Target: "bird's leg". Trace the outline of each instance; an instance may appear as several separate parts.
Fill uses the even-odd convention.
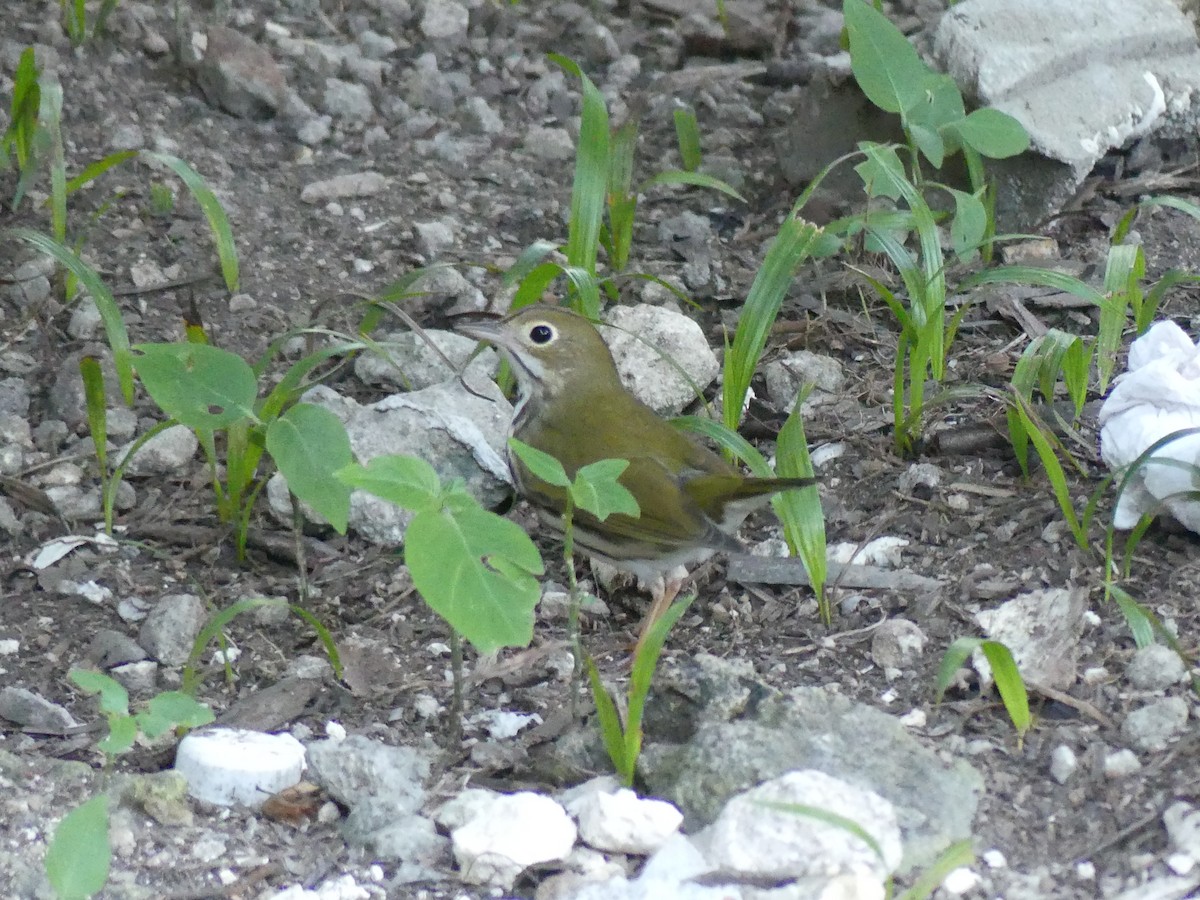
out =
[[[634,659],[638,656],[653,626],[667,611],[678,594],[689,573],[684,566],[677,566],[668,572],[656,575],[650,585],[652,604],[642,621],[634,651]]]

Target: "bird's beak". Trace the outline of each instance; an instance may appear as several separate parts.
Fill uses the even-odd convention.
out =
[[[495,344],[502,332],[500,319],[485,319],[481,318],[471,319],[466,318],[456,321],[453,326],[454,330],[468,337]]]

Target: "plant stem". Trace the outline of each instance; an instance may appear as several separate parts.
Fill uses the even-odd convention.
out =
[[[450,743],[452,750],[461,745],[463,734],[463,713],[464,709],[463,694],[463,658],[461,638],[457,631],[452,629],[450,639],[453,688],[450,728]]]
[[[569,692],[571,717],[575,719],[578,713],[579,687],[582,679],[583,663],[579,618],[581,601],[575,571],[573,556],[573,505],[569,493],[563,517],[564,525],[564,557],[567,573],[569,593],[568,620],[568,639],[571,645],[573,657],[573,666]]]

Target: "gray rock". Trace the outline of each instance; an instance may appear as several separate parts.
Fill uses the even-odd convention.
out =
[[[662,415],[676,415],[697,399],[696,390],[703,391],[717,375],[720,365],[698,324],[686,315],[667,308],[642,305],[636,307],[613,306],[604,317],[613,328],[601,329],[624,383],[641,400]]]
[[[969,0],[950,9],[940,21],[934,39],[934,52],[966,95],[1018,118],[1030,133],[1034,150],[1070,166],[1080,181],[1108,150],[1154,130],[1175,138],[1194,131],[1200,106],[1200,52],[1194,27],[1177,5],[1166,0],[1101,0],[1083,5],[1064,0]],[[1030,43],[1029,34],[1055,34],[1055,40]]]
[[[1153,752],[1165,750],[1170,743],[1182,734],[1187,724],[1189,709],[1187,701],[1180,697],[1166,697],[1152,702],[1130,713],[1122,724],[1121,731],[1122,737],[1138,750]]]
[[[147,659],[147,652],[131,637],[125,633],[109,629],[101,629],[92,637],[85,654],[86,659],[101,668],[107,669],[127,663],[141,661]]]
[[[469,21],[469,12],[466,6],[452,0],[427,0],[420,24],[421,34],[432,40],[441,40],[462,39],[466,37]]]
[[[23,527],[12,506],[6,498],[0,496],[0,531],[13,536],[17,535],[23,531]]]
[[[886,619],[872,634],[871,657],[876,664],[885,669],[902,669],[910,666],[922,655],[927,638],[918,625],[910,620],[899,618]]]
[[[454,246],[457,240],[455,232],[457,223],[447,217],[434,221],[414,223],[419,249],[427,259],[437,259],[447,250]]]
[[[222,26],[212,26],[207,33],[207,45],[204,57],[196,69],[196,79],[209,102],[235,116],[251,119],[266,119],[276,114],[284,102],[287,86],[284,74],[267,50],[236,30]]]
[[[386,188],[386,178],[379,173],[370,171],[340,175],[320,181],[310,182],[301,191],[301,201],[313,204],[348,198],[372,196],[379,194]]]
[[[62,733],[79,725],[66,709],[25,688],[9,686],[0,690],[0,717],[35,731],[42,731],[53,734]]]
[[[1131,685],[1137,690],[1150,691],[1160,691],[1179,683],[1186,677],[1187,670],[1183,661],[1175,651],[1163,644],[1151,644],[1137,650],[1127,666],[1126,675]]]
[[[388,359],[373,353],[362,353],[355,359],[354,367],[355,375],[367,384],[385,385],[403,390],[420,390],[446,381],[458,375],[477,345],[476,341],[453,332],[427,329],[424,333],[442,354],[437,353],[421,336],[411,332],[397,332],[379,336],[379,345],[388,355]],[[471,372],[478,372],[478,377],[485,377],[496,369],[497,358],[493,350],[485,349],[471,362]],[[442,355],[449,359],[453,369],[442,360]]]
[[[454,112],[456,105],[455,87],[448,76],[439,70],[437,56],[431,52],[421,55],[414,62],[412,68],[402,81],[400,90],[404,99],[411,107],[441,116],[445,116]],[[420,133],[432,126],[427,125],[418,132],[409,133]],[[436,117],[432,124],[438,124]]]
[[[323,111],[332,117],[357,122],[368,122],[375,113],[368,88],[362,84],[344,81],[336,78],[326,78],[325,89],[322,99]]]
[[[545,161],[566,161],[574,158],[575,152],[574,141],[566,129],[558,127],[532,126],[526,132],[523,143],[524,150],[537,159]]]
[[[501,117],[488,103],[484,97],[474,96],[466,99],[459,115],[464,127],[468,132],[477,134],[496,135],[501,134],[504,130],[504,123]]]
[[[793,770],[814,769],[880,795],[895,807],[904,843],[903,869],[926,864],[952,842],[968,837],[983,786],[981,775],[963,760],[948,760],[924,748],[894,717],[818,688],[799,688],[782,695],[735,668],[727,671],[720,661],[708,660],[688,678],[665,672],[648,709],[673,710],[671,718],[661,711],[647,720],[647,743],[638,766],[651,794],[676,803],[685,814],[685,825],[690,831],[711,823],[730,796]],[[671,736],[676,743],[660,743],[657,735]]]
[[[158,664],[150,659],[117,666],[110,670],[109,674],[124,687],[131,695],[144,696],[150,695],[156,692],[157,682]]]
[[[17,377],[0,378],[0,415],[23,418],[28,415],[31,399],[29,388],[25,379]]]
[[[1086,609],[1086,589],[1047,588],[1022,594],[997,608],[976,613],[976,619],[988,637],[1007,646],[1024,679],[1056,689],[1065,689],[1075,682],[1080,640],[1084,624],[1083,615]],[[984,683],[991,684],[991,670],[981,650],[976,650],[971,659]]]
[[[127,123],[118,126],[113,130],[107,142],[110,148],[117,151],[124,150],[137,150],[146,147],[146,139],[142,128],[135,123]]]
[[[1000,230],[1018,230],[1062,206],[1104,153],[1149,133],[1171,138],[1194,134],[1200,106],[1200,56],[1195,29],[1177,5],[1167,0],[1104,0],[1080,5],[1066,0],[972,0],[952,7],[941,19],[934,37],[934,53],[968,97],[1013,115],[1030,132],[1033,153],[988,164],[998,184],[997,219]],[[1056,39],[1030,43],[1030,34],[1054,35]]]
[[[803,412],[810,411],[820,405],[835,401],[845,385],[846,377],[841,362],[835,358],[818,354],[805,350],[799,350],[787,353],[768,362],[763,368],[767,398],[776,409],[782,412],[790,412],[801,389],[807,384],[813,387],[802,407]]]
[[[709,863],[722,872],[771,880],[867,873],[874,875],[882,893],[882,880],[897,869],[901,859],[901,836],[893,806],[878,794],[817,771],[793,771],[730,798],[714,823],[694,838]],[[855,822],[874,839],[883,857],[858,836],[829,822],[772,806],[777,804],[809,806]]]
[[[450,847],[449,839],[437,833],[435,824],[429,819],[415,814],[396,818],[393,810],[383,821],[369,821],[369,817],[355,814],[364,806],[360,805],[353,810],[343,826],[342,833],[348,843],[366,848],[379,859],[415,864],[433,869],[449,863]]]
[[[1050,771],[1051,776],[1060,784],[1064,784],[1074,775],[1078,768],[1078,760],[1074,751],[1066,744],[1055,747],[1051,754]]]
[[[152,657],[164,665],[177,666],[186,663],[189,657],[196,637],[205,623],[208,614],[203,602],[199,597],[189,594],[176,594],[162,597],[150,610],[140,628],[138,642]]]
[[[126,471],[129,476],[174,475],[186,469],[198,450],[199,444],[195,434],[184,425],[174,425],[157,434],[140,447],[131,459]],[[123,458],[131,445],[127,445],[119,450],[119,458]]]
[[[424,783],[431,771],[431,759],[413,747],[393,746],[359,735],[353,735],[339,741],[327,740],[307,744],[307,761],[311,778],[318,783],[335,799],[353,809],[367,801],[379,799],[386,802],[396,814],[410,814],[419,811],[425,800]]]
[[[412,454],[430,461],[444,483],[457,477],[486,506],[495,506],[510,493],[508,469],[504,457],[512,407],[489,379],[472,379],[472,394],[457,379],[410,393],[393,395],[366,407],[325,387],[313,388],[303,399],[328,408],[344,422],[356,459],[363,464],[382,454]],[[358,491],[352,495],[349,526],[370,540],[391,546],[400,544],[412,513]],[[284,480],[277,473],[268,484],[268,497],[273,513],[290,522],[291,510]]]
[[[384,59],[397,51],[398,46],[395,40],[388,36],[368,29],[355,37],[365,56],[374,59]]]
[[[453,830],[451,837],[454,855],[464,881],[475,884],[490,884],[509,889],[521,872],[532,865],[564,859],[571,852],[578,830],[563,808],[549,797],[526,791],[510,794],[494,795],[481,802],[469,820]]]
[[[1132,750],[1125,748],[1106,755],[1103,761],[1103,772],[1105,777],[1111,780],[1127,777],[1141,770],[1142,766],[1136,755]]]

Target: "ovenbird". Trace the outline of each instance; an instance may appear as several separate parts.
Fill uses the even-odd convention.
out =
[[[458,332],[494,345],[508,361],[517,379],[518,396],[511,428],[512,436],[558,459],[570,479],[583,466],[609,457],[630,462],[618,480],[639,502],[640,517],[615,514],[602,521],[580,509],[574,512],[575,544],[587,553],[635,576],[650,588],[654,602],[641,627],[641,638],[669,606],[686,577],[686,568],[720,551],[737,551],[741,545],[732,535],[748,514],[779,491],[810,486],[815,478],[757,478],[746,476],[717,454],[668,423],[623,386],[609,349],[591,320],[565,309],[541,305],[525,307],[500,319],[457,324]],[[507,457],[517,490],[538,510],[542,522],[561,535],[567,491],[537,478],[510,452]]]

